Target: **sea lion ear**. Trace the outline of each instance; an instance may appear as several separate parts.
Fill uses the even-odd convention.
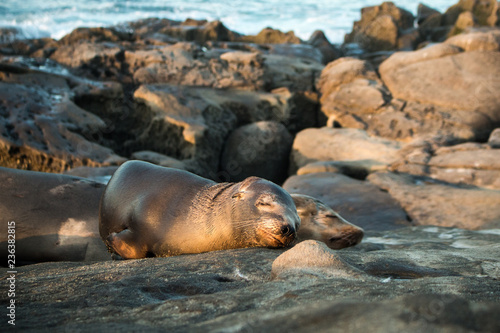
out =
[[[244,197],[242,196],[244,196],[246,192],[244,191],[240,191],[232,195],[232,198],[235,199],[240,199]]]
[[[251,185],[257,181],[261,180],[261,178],[253,176],[252,176],[245,179],[241,182],[239,183],[239,187],[240,191],[245,192],[246,189]]]

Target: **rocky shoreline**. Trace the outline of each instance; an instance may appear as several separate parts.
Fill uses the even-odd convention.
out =
[[[184,169],[217,181],[238,181],[252,174],[274,181],[290,192],[315,196],[367,232],[364,242],[352,249],[329,251],[318,242],[306,241],[289,250],[247,249],[189,256],[121,262],[102,261],[98,232],[93,227],[78,245],[91,251],[85,262],[44,263],[19,267],[19,327],[36,331],[48,317],[48,326],[59,330],[120,329],[251,331],[269,328],[303,331],[336,327],[351,331],[377,327],[378,331],[492,331],[500,327],[496,314],[499,308],[500,142],[500,13],[497,1],[461,1],[442,14],[421,4],[416,17],[390,3],[362,9],[362,17],[341,45],[332,45],[319,30],[304,42],[292,33],[265,28],[257,36],[244,36],[227,29],[221,22],[187,20],[183,22],[152,18],[107,28],[79,28],[61,39],[15,40],[13,31],[0,31],[0,176],[3,181],[0,197],[0,215],[21,225],[43,217],[96,226],[98,202],[104,183],[119,165],[132,158],[170,167]],[[32,246],[38,239],[18,239],[18,248]],[[54,229],[54,242],[62,242]],[[30,231],[35,238],[41,227]],[[90,208],[79,205],[83,198]]]

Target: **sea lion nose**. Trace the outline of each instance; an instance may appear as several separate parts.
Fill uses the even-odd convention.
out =
[[[294,228],[288,225],[285,225],[281,227],[281,233],[284,235],[289,235],[295,233],[295,232]]]

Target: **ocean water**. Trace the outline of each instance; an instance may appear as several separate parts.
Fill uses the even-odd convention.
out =
[[[351,31],[353,22],[360,19],[360,8],[381,4],[382,0],[243,0],[217,0],[213,1],[203,0],[3,0],[0,4],[0,27],[18,27],[26,38],[50,37],[58,39],[78,27],[108,26],[143,18],[156,17],[176,20],[195,19],[220,20],[230,29],[245,34],[255,34],[267,26],[284,31],[293,30],[298,37],[307,40],[315,30],[323,30],[330,41],[334,43],[341,43],[345,34]],[[427,4],[442,12],[459,0],[429,0]],[[395,0],[395,4],[416,14],[418,2],[407,0]]]

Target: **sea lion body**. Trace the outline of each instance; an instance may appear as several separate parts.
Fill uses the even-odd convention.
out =
[[[98,216],[99,200],[104,190],[105,185],[81,178],[67,175],[21,170],[0,167],[0,182],[2,189],[0,193],[0,215],[3,219],[2,224],[3,230],[0,234],[0,256],[2,260],[2,265],[8,265],[7,257],[16,259],[11,263],[17,266],[46,261],[98,261],[109,260],[109,256],[106,252],[106,248],[101,240],[98,229]],[[15,241],[15,246],[7,247]]]
[[[335,211],[317,199],[306,195],[298,194],[291,194],[296,206],[301,222],[301,226],[297,233],[297,242],[308,239],[312,239],[322,241],[329,247],[333,249],[340,249],[356,245],[360,243],[364,235],[363,229],[350,223],[341,216]]]
[[[101,199],[99,215],[99,232],[109,250],[125,258],[141,258],[151,256],[165,256],[258,246],[269,247],[281,247],[289,245],[295,237],[300,221],[293,201],[289,194],[280,187],[268,181],[255,177],[251,177],[239,183],[217,183],[185,171],[162,167],[139,161],[130,161],[123,164],[112,177]]]

